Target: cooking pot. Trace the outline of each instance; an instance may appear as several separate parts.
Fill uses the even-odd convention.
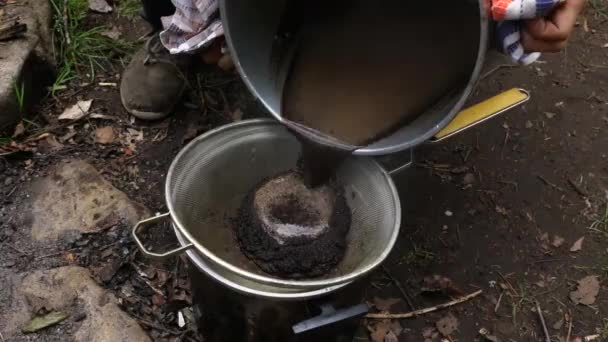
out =
[[[286,122],[281,113],[282,87],[286,78],[288,65],[276,65],[272,53],[282,13],[288,0],[220,0],[220,7],[224,31],[236,66],[244,81],[252,93],[257,96],[275,119],[282,123]],[[352,154],[362,156],[371,156],[384,155],[409,149],[428,140],[450,123],[463,106],[479,79],[488,47],[489,21],[485,8],[485,0],[461,0],[462,5],[470,9],[467,16],[462,17],[462,21],[472,21],[480,23],[475,37],[465,37],[478,41],[476,53],[470,54],[476,57],[470,76],[464,83],[460,84],[411,122],[403,126],[391,134],[366,146],[356,149]],[[416,46],[412,44],[412,53],[416,53]],[[441,14],[434,19],[442,20]],[[388,47],[386,53],[390,53],[390,47]],[[441,1],[435,6],[442,6]],[[364,41],[361,48],[365,48]]]

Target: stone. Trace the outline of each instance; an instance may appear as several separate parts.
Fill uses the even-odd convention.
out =
[[[3,18],[18,17],[20,22],[27,25],[27,30],[23,38],[15,39],[3,42],[0,51],[0,97],[0,131],[10,129],[12,125],[16,124],[22,115],[14,89],[23,85],[25,104],[30,105],[46,93],[45,86],[52,82],[53,73],[52,46],[52,13],[49,1],[28,0],[9,3],[2,7],[4,14]]]
[[[125,222],[132,226],[141,219],[149,215],[146,208],[130,200],[127,195],[117,189],[101,176],[93,166],[81,160],[74,160],[60,163],[51,169],[47,177],[33,182],[30,189],[31,201],[28,201],[31,208],[23,212],[29,213],[24,221],[30,223],[31,234],[33,239],[37,241],[57,240],[64,236],[68,236],[75,231],[81,233],[92,233],[106,228],[110,225]]]
[[[25,274],[13,276],[8,287],[12,296],[10,302],[0,301],[0,329],[5,340],[23,340],[21,329],[26,324],[43,308],[48,311],[55,311],[65,313],[69,316],[66,320],[58,324],[59,331],[64,333],[60,340],[70,340],[79,342],[150,341],[150,339],[138,323],[119,308],[116,297],[111,293],[97,285],[85,268],[73,266],[68,266],[47,270],[40,270]],[[47,328],[39,334],[57,334],[58,331]],[[47,340],[54,340],[51,336]]]

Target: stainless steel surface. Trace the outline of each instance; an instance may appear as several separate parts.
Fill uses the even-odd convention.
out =
[[[314,290],[347,283],[366,274],[376,267],[387,257],[394,245],[400,228],[401,210],[399,198],[393,182],[388,173],[371,158],[349,158],[336,173],[337,181],[345,187],[347,200],[352,212],[352,223],[347,239],[347,249],[343,260],[329,275],[313,279],[291,280],[270,276],[262,272],[243,256],[234,237],[232,224],[229,217],[234,217],[243,197],[264,179],[294,168],[300,153],[300,146],[296,138],[275,120],[248,120],[222,127],[198,137],[182,150],[174,160],[167,175],[166,190],[166,201],[174,224],[188,246],[191,242],[197,254],[203,258],[204,262],[223,274],[227,272],[257,283],[292,289]]]
[[[274,300],[287,300],[291,301],[300,300],[306,300],[323,296],[349,285],[351,282],[317,289],[312,290],[300,289],[292,289],[264,284],[250,280],[228,270],[215,266],[204,259],[200,254],[193,250],[188,250],[187,254],[194,266],[199,270],[215,281],[232,290],[245,295]],[[178,229],[174,226],[177,238],[181,245],[184,246],[188,244],[184,237],[180,234]]]
[[[193,244],[184,244],[180,247],[163,253],[158,253],[152,252],[148,250],[140,239],[139,240],[138,234],[147,226],[158,222],[158,221],[170,219],[170,212],[147,219],[143,220],[139,222],[133,227],[132,234],[133,238],[141,251],[145,256],[150,258],[162,260],[182,253],[187,250],[193,247]]]
[[[280,17],[286,0],[258,0],[254,1],[232,0],[220,0],[220,8],[226,37],[238,70],[247,86],[252,91],[279,122],[283,122],[281,115],[282,82],[285,78],[285,69],[271,64],[271,52]],[[479,79],[488,47],[489,31],[489,22],[485,8],[485,1],[463,0],[479,4],[479,13],[472,13],[472,17],[464,20],[479,20],[479,43],[476,63],[468,82],[439,101],[416,119],[393,134],[370,145],[356,150],[354,155],[371,156],[384,155],[408,149],[427,141],[449,123],[462,108]]]

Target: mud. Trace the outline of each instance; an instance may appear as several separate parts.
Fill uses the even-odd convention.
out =
[[[238,216],[234,223],[236,233],[242,252],[264,271],[270,274],[282,277],[295,279],[302,278],[319,277],[331,271],[343,258],[346,247],[346,238],[351,222],[351,212],[345,199],[343,189],[335,183],[330,184],[333,195],[333,210],[326,215],[310,204],[312,197],[294,196],[278,197],[270,206],[270,220],[265,219],[256,206],[256,192],[277,177],[262,182],[245,197],[240,207]],[[297,225],[301,229],[295,229],[293,234],[276,233],[288,225]],[[329,224],[321,230],[316,228],[325,221]]]

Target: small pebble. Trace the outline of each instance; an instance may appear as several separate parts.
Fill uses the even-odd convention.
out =
[[[11,177],[7,177],[4,182],[5,185],[11,185],[13,183],[13,179]]]
[[[453,212],[449,211],[451,210],[446,210],[448,211],[445,211],[445,215],[449,217],[452,217],[453,216]]]

